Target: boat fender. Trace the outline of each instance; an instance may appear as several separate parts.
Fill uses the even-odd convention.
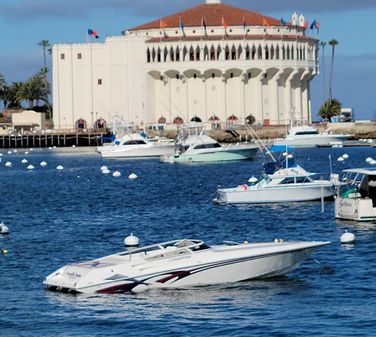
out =
[[[248,188],[249,187],[245,184],[242,184],[241,187],[243,190],[247,190]]]

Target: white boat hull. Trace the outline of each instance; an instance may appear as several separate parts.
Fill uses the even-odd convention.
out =
[[[293,138],[287,138],[280,140],[276,140],[273,145],[278,146],[302,147],[328,146],[337,145],[349,139],[349,135],[339,135],[332,134],[328,135],[306,136],[308,137],[301,136]]]
[[[350,220],[361,221],[372,221],[376,220],[376,207],[373,207],[372,199],[356,198],[348,198],[336,197],[335,202],[335,217],[337,218]]]
[[[258,278],[264,278],[286,274],[297,267],[315,250],[330,243],[326,242],[281,242],[245,244],[233,246],[214,246],[207,251],[195,253],[188,255],[180,255],[155,261],[136,260],[132,263],[132,258],[127,257],[125,262],[114,264],[105,262],[114,260],[114,255],[106,258],[90,261],[85,264],[77,264],[69,265],[58,270],[47,277],[44,282],[51,290],[86,293],[116,293],[130,291],[137,292],[153,288],[182,288],[192,286],[218,284],[243,281]]]
[[[116,145],[104,146],[96,150],[101,154],[102,158],[126,158],[149,157],[158,157],[166,155],[173,155],[175,147],[174,144],[165,144],[161,145],[157,144],[141,144],[139,145],[126,145],[124,146],[120,145]]]
[[[234,188],[219,189],[217,198],[213,200],[217,203],[239,204],[252,203],[280,203],[289,202],[312,201],[334,196],[333,188],[333,184],[329,183],[320,185],[316,183],[310,184],[306,183],[304,184],[294,184],[295,186],[272,187],[270,188],[266,187],[262,189],[243,189],[242,186]]]

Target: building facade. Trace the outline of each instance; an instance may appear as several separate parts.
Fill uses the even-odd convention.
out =
[[[291,118],[307,122],[311,121],[310,100],[310,82],[318,70],[318,41],[306,35],[302,16],[285,25],[278,20],[224,4],[219,0],[207,0],[204,4],[145,24],[125,31],[119,36],[106,38],[105,43],[59,44],[53,47],[53,102],[55,128],[85,128],[111,126],[114,121],[130,122],[140,125],[159,123],[180,123],[195,120],[239,123],[252,116],[256,119],[256,123],[266,125],[288,124]]]

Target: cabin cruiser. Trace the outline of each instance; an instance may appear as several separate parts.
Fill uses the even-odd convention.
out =
[[[264,278],[283,275],[297,268],[315,250],[331,242],[312,242],[276,240],[268,243],[251,243],[245,242],[241,244],[230,242],[224,244],[211,246],[200,240],[181,239],[133,249],[85,262],[68,264],[47,276],[43,282],[50,290],[77,293],[103,293],[138,292],[153,288],[179,288],[191,286],[219,284],[242,281],[258,278]]]
[[[343,171],[345,175],[343,182],[345,183],[340,186],[339,192],[335,199],[335,216],[336,218],[360,221],[376,221],[376,169],[364,168],[356,168],[354,169],[347,169]]]
[[[173,141],[169,142],[168,143],[164,141],[162,142],[158,140],[154,141],[149,141],[146,136],[142,135],[138,133],[128,133],[119,139],[117,139],[112,143],[97,147],[97,152],[99,152],[103,158],[123,158],[146,157],[158,157],[163,155],[172,154],[174,153],[175,145]]]
[[[195,125],[185,126],[180,132],[183,136],[179,135],[175,150],[175,154],[171,155],[161,156],[160,161],[168,163],[179,163],[202,162],[212,162],[237,160],[252,159],[258,151],[258,147],[254,144],[247,144],[241,143],[222,145],[205,133],[205,127],[202,125]]]
[[[300,166],[296,164],[292,155],[285,153],[286,157],[282,164],[278,161],[270,162],[265,165],[265,173],[261,180],[254,177],[250,178],[247,183],[230,188],[219,188],[217,191],[217,196],[213,201],[220,204],[234,204],[257,203],[275,203],[294,202],[318,200],[334,196],[335,192],[335,188],[338,181],[338,175],[332,174],[330,180],[325,180],[321,179],[317,180],[313,179],[314,173],[310,173]]]
[[[279,146],[302,147],[328,146],[337,146],[347,140],[352,136],[348,134],[344,135],[341,134],[321,133],[315,128],[307,125],[297,126],[290,128],[287,136],[283,139],[274,141],[274,145]]]

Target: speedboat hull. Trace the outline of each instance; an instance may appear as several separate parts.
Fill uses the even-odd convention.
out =
[[[161,145],[157,144],[141,144],[139,145],[124,145],[126,146],[118,145],[105,146],[97,151],[101,154],[102,158],[126,158],[149,157],[159,157],[165,155],[173,155],[175,147],[174,144],[165,144]]]
[[[328,146],[337,145],[349,139],[350,135],[337,135],[332,134],[328,135],[323,135],[311,136],[303,137],[303,136],[287,138],[280,140],[276,140],[273,145],[278,146],[301,147],[309,147],[324,146]]]
[[[178,163],[183,163],[206,162],[234,161],[239,160],[246,160],[254,158],[258,150],[257,148],[253,147],[235,147],[230,148],[224,148],[220,150],[214,151],[196,151],[193,153],[186,153],[179,155],[161,157],[161,162]]]
[[[310,183],[300,184],[293,184],[296,186],[291,186],[285,185],[281,187],[266,187],[262,189],[249,187],[246,185],[242,185],[238,187],[232,188],[219,189],[217,192],[217,197],[213,202],[226,204],[265,203],[278,203],[295,202],[319,200],[323,198],[334,197],[333,184],[329,183],[325,184]]]
[[[221,245],[211,247],[191,253],[180,253],[167,258],[168,252],[164,255],[158,253],[157,258],[151,257],[142,258],[128,254],[122,259],[120,253],[103,258],[83,263],[68,265],[51,274],[43,282],[52,290],[83,293],[115,293],[131,291],[136,292],[154,288],[181,288],[193,286],[218,284],[243,281],[258,278],[264,278],[283,275],[295,269],[315,250],[330,243],[328,242],[285,242],[280,239],[275,242],[265,243],[239,244],[232,246]]]

